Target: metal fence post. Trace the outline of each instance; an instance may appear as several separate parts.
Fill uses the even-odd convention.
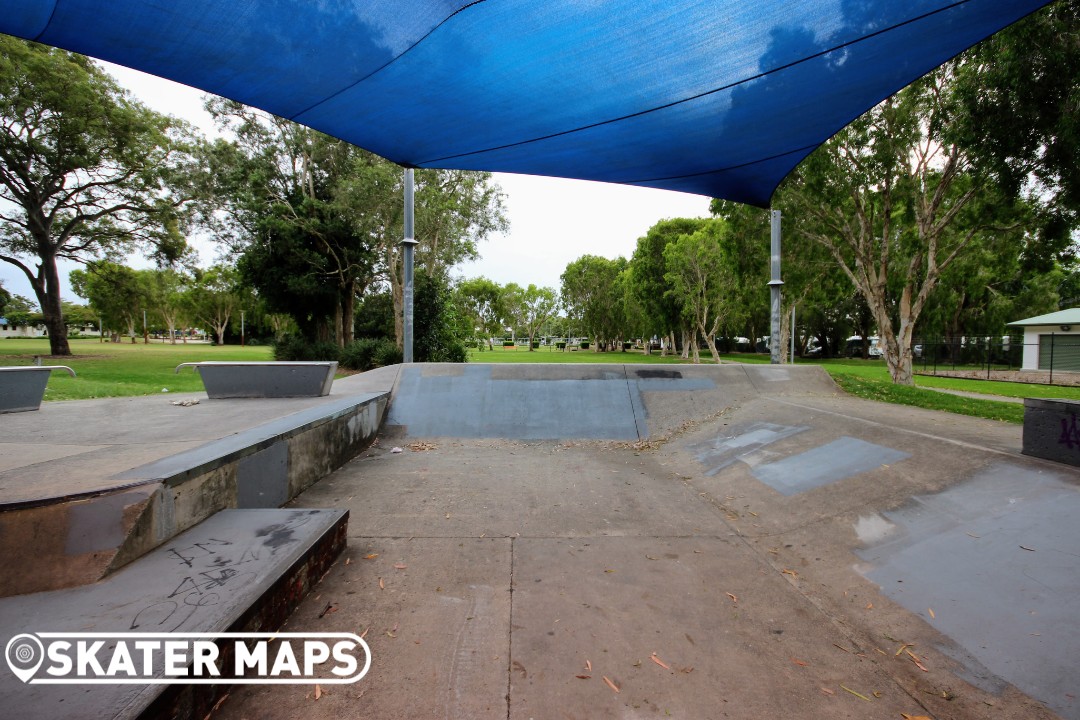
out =
[[[1051,334],[1050,363],[1049,376],[1049,382],[1048,384],[1052,385],[1053,383],[1054,349],[1055,343],[1055,334],[1053,331]]]

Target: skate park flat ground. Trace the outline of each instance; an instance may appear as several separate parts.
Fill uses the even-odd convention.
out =
[[[233,686],[214,718],[963,718],[1080,718],[1080,481],[1074,468],[1021,455],[1020,426],[849,398],[818,367],[716,366],[401,366],[380,438],[370,449],[296,498],[291,506],[349,510],[348,548],[287,624],[286,631],[363,632],[372,650],[372,670],[354,686]]]

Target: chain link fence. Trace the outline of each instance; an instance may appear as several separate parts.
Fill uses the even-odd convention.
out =
[[[920,373],[1046,384],[1080,385],[1080,334],[1045,333],[1038,336],[1038,342],[1025,344],[1023,336],[977,337],[941,337],[916,340],[913,345],[915,369]],[[1025,369],[1025,355],[1029,364]]]

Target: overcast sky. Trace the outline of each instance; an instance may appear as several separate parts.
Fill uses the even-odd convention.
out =
[[[638,240],[655,222],[666,218],[707,216],[709,198],[681,193],[601,183],[496,173],[495,179],[506,195],[505,205],[510,224],[507,234],[494,235],[480,246],[481,260],[460,266],[456,272],[468,278],[482,275],[501,284],[513,282],[526,287],[530,283],[559,289],[559,277],[568,263],[587,253],[612,258],[620,255],[629,258]],[[213,123],[202,108],[203,92],[115,65],[103,64],[138,99],[156,111],[184,118],[208,134],[214,133]],[[33,299],[33,292],[20,270],[6,263],[0,263],[0,281],[8,291]],[[77,265],[64,263],[60,270],[67,300],[79,301],[67,284],[67,273]],[[210,246],[199,246],[200,260],[205,266],[213,262],[216,250]],[[146,265],[133,257],[130,263]]]

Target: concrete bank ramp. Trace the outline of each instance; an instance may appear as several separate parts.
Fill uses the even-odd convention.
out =
[[[825,371],[818,366],[557,364],[426,364],[402,366],[383,429],[413,437],[440,437],[545,440],[573,439],[633,441],[666,435],[689,420],[703,419],[758,395],[834,394],[840,392]]]

